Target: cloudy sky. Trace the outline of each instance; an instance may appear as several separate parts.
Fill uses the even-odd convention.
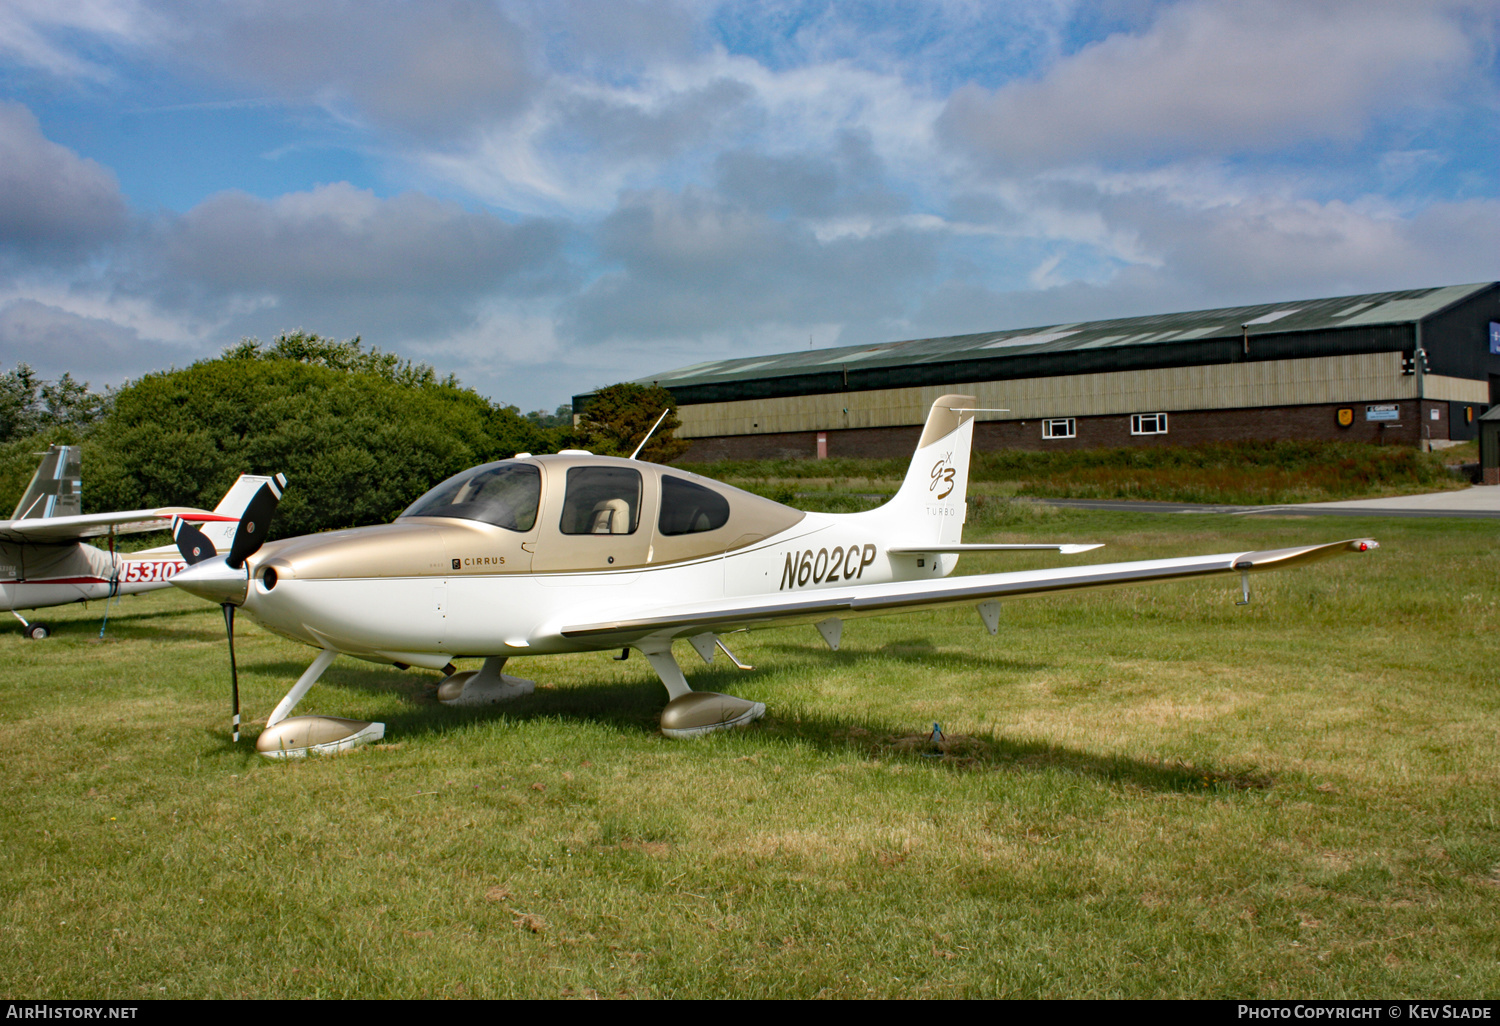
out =
[[[454,0],[447,2],[269,0],[0,0],[0,370],[25,360],[49,377],[68,370],[98,386],[215,354],[230,342],[296,328],[365,341],[428,362],[501,401],[547,410],[592,387],[718,357],[1500,278],[1500,0],[1181,0],[846,2],[811,0]]]

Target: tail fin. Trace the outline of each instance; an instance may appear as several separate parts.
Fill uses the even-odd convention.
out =
[[[966,499],[976,399],[972,396],[954,394],[941,396],[933,403],[923,432],[901,488],[887,504],[867,515],[878,516],[901,531],[902,544],[952,544],[960,541],[966,514]]]
[[[34,519],[81,515],[81,449],[77,446],[52,445],[46,453],[12,516],[11,520]]]

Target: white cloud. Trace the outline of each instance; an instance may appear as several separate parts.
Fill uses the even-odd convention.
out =
[[[46,139],[33,113],[20,104],[0,102],[0,252],[14,248],[35,254],[59,251],[72,253],[118,237],[126,227],[126,208],[114,175],[102,166]]]
[[[134,0],[81,0],[60,4],[52,0],[6,0],[0,7],[0,53],[19,65],[39,70],[62,79],[107,82],[115,77],[108,66],[86,55],[81,47],[69,44],[80,35],[109,46],[139,46],[162,26],[160,21]]]
[[[430,302],[441,296],[466,295],[502,288],[514,278],[546,267],[556,257],[561,235],[555,226],[537,220],[513,225],[489,213],[478,213],[417,193],[405,193],[386,200],[342,182],[267,200],[236,192],[214,195],[171,224],[163,235],[172,274],[227,294],[268,291],[283,295],[425,296]]]
[[[942,120],[946,139],[992,166],[1021,168],[1108,160],[1158,161],[1170,156],[1262,152],[1310,140],[1350,143],[1362,136],[1372,117],[1385,110],[1434,103],[1473,82],[1478,49],[1451,5],[1384,2],[1305,3],[1300,0],[1205,0],[1168,7],[1147,31],[1114,34],[1058,61],[1038,79],[1012,82],[993,90],[968,85],[951,96]]]
[[[587,216],[609,211],[622,191],[681,185],[707,174],[717,154],[731,149],[790,154],[820,150],[851,129],[866,134],[875,153],[897,173],[921,182],[933,180],[950,160],[932,144],[931,127],[940,102],[916,93],[897,76],[873,73],[846,63],[774,72],[749,59],[717,49],[686,62],[655,67],[627,83],[554,74],[530,108],[513,123],[482,130],[471,144],[431,149],[408,157],[435,182],[452,183],[498,207],[525,212]]]

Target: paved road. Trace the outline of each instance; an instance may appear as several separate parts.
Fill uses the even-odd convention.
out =
[[[1141,512],[1182,513],[1219,513],[1231,515],[1322,515],[1424,517],[1500,518],[1500,486],[1474,486],[1464,490],[1378,499],[1369,499],[1335,502],[1265,506],[1248,506],[1098,500],[1042,499],[1038,501],[1062,507]]]

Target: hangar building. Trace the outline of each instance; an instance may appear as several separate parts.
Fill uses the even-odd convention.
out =
[[[680,438],[694,440],[687,460],[840,456],[903,456],[913,451],[931,401],[948,392],[974,394],[978,406],[1009,411],[979,414],[974,443],[981,449],[1183,444],[1246,439],[1344,439],[1435,447],[1475,437],[1479,417],[1500,398],[1500,282],[1482,283],[960,335],[707,362],[638,379],[670,389],[679,403]],[[590,395],[575,396],[574,410],[584,410]]]

